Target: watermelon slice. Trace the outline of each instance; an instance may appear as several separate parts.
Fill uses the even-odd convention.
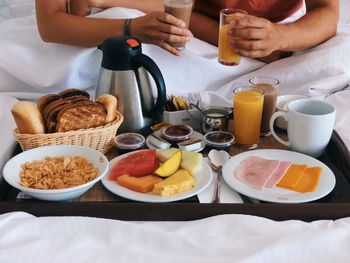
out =
[[[151,174],[157,169],[159,165],[159,161],[156,157],[156,149],[150,149],[148,150],[144,150],[133,153],[123,158],[113,165],[109,177],[110,180],[114,180],[121,175],[128,174],[132,176],[138,177],[146,175]]]

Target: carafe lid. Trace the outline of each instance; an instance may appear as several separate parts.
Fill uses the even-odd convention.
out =
[[[102,50],[103,54],[102,63],[102,67],[111,70],[132,70],[135,66],[132,62],[132,57],[142,52],[141,42],[138,40],[129,36],[120,36],[116,37],[113,37],[106,40],[100,45],[97,47]]]

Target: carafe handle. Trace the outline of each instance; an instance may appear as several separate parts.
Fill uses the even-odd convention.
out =
[[[166,89],[164,80],[159,68],[158,67],[153,60],[146,55],[141,53],[139,53],[133,57],[133,59],[136,64],[137,67],[142,66],[150,73],[156,84],[157,88],[157,100],[154,107],[151,111],[151,115],[157,120],[161,120],[162,118],[163,107],[164,107],[166,99]]]

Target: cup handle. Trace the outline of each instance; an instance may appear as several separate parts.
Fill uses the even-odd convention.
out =
[[[274,138],[280,143],[288,147],[290,147],[290,142],[282,139],[278,136],[274,130],[274,123],[277,118],[281,117],[285,119],[287,121],[288,116],[285,112],[279,111],[277,112],[276,112],[271,116],[269,126],[270,126],[270,130]]]

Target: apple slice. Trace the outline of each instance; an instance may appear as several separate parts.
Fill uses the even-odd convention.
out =
[[[179,168],[181,163],[182,157],[182,152],[183,151],[179,150],[178,151],[163,163],[160,165],[158,169],[156,169],[154,173],[161,177],[167,177],[175,173]]]

